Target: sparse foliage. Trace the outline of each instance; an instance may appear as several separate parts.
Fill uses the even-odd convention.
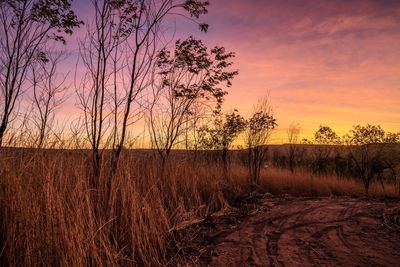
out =
[[[299,150],[297,145],[298,145],[299,140],[298,140],[301,129],[299,125],[297,124],[291,124],[288,129],[287,131],[288,143],[287,153],[288,157],[288,164],[290,170],[293,174],[296,163],[296,157],[299,157]]]
[[[277,125],[276,120],[273,115],[272,108],[268,97],[264,98],[260,99],[258,103],[255,107],[254,112],[252,116],[248,121],[248,125],[246,133],[245,139],[248,149],[248,159],[250,178],[253,183],[257,183],[259,179],[262,166],[265,162],[267,154],[267,146],[272,132]]]
[[[229,149],[232,144],[239,134],[244,131],[247,123],[245,119],[239,114],[237,110],[234,111],[225,115],[223,119],[221,116],[217,116],[212,127],[205,126],[200,129],[201,135],[201,143],[204,148],[209,149],[221,150],[222,154],[222,159],[224,170],[224,175],[227,180],[229,173]]]
[[[0,145],[2,144],[5,131],[6,131],[10,121],[15,118],[14,110],[19,103],[20,97],[26,89],[30,86],[29,69],[37,62],[47,63],[49,55],[44,47],[52,40],[58,42],[65,43],[64,34],[72,34],[74,28],[79,26],[81,23],[71,8],[71,4],[69,0],[10,0],[6,1],[0,1],[0,98]]]
[[[169,15],[174,16],[187,14],[192,18],[191,20],[199,24],[200,30],[204,31],[208,28],[207,24],[196,22],[201,15],[208,13],[209,2],[200,0],[165,0],[159,1],[145,0],[134,2],[126,1],[113,1],[121,12],[121,19],[124,21],[122,29],[122,37],[126,39],[127,48],[124,55],[124,69],[127,69],[127,81],[124,89],[125,93],[122,98],[114,97],[121,100],[115,100],[116,103],[120,103],[119,109],[121,114],[115,109],[116,127],[115,134],[118,140],[114,146],[114,169],[116,166],[120,155],[125,142],[128,126],[135,122],[141,112],[142,105],[140,102],[143,91],[151,85],[153,80],[150,76],[154,61],[157,57],[157,51],[164,48],[159,40],[162,36],[162,27],[165,20]],[[137,104],[136,108],[132,105]]]
[[[366,196],[368,194],[371,181],[375,178],[380,180],[384,170],[389,167],[382,161],[382,152],[384,151],[385,145],[388,139],[392,139],[392,135],[387,136],[382,128],[378,126],[368,124],[364,126],[356,125],[345,138],[346,142],[349,146],[351,160],[354,163],[356,172],[358,176],[363,182]]]
[[[116,170],[120,155],[129,135],[129,127],[143,117],[145,103],[143,99],[146,89],[150,88],[154,77],[152,71],[158,51],[164,48],[163,28],[167,17],[180,15],[191,17],[191,21],[197,23],[199,16],[207,13],[209,1],[189,0],[164,0],[160,1],[146,0],[135,1],[127,0],[104,0],[93,2],[95,14],[94,21],[89,24],[86,37],[81,43],[80,48],[82,60],[87,71],[77,89],[82,109],[84,113],[86,129],[93,151],[93,163],[95,176],[99,176],[100,149],[109,146],[113,149],[112,164],[112,171]],[[201,30],[205,30],[207,25],[199,23]]]
[[[158,54],[152,84],[154,99],[150,108],[149,123],[152,142],[163,161],[168,157],[171,150],[180,138],[186,131],[186,127],[189,122],[195,119],[193,109],[200,105],[212,107],[214,102],[216,105],[215,110],[219,109],[227,92],[222,86],[227,87],[231,87],[231,81],[237,73],[237,71],[228,70],[232,64],[231,59],[235,55],[230,52],[226,52],[224,47],[216,47],[212,49],[208,49],[203,42],[192,37],[185,40],[177,40],[173,53],[165,49],[161,50]]]
[[[33,95],[32,100],[33,104],[32,121],[34,126],[38,131],[35,142],[36,146],[39,148],[43,147],[46,143],[46,139],[49,137],[50,133],[53,129],[56,109],[66,100],[66,94],[67,86],[64,85],[67,74],[66,74],[58,78],[57,68],[59,64],[63,59],[63,52],[54,52],[52,53],[48,53],[48,62],[41,62],[33,67],[32,68],[32,73]]]
[[[314,158],[314,164],[313,162],[314,172],[320,175],[325,174],[327,170],[328,161],[335,151],[337,146],[340,145],[341,141],[338,135],[328,126],[320,125],[318,130],[314,133],[314,139],[313,143],[316,145],[313,150]]]

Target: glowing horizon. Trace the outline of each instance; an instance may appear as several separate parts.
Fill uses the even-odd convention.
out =
[[[245,117],[249,116],[257,99],[269,92],[279,125],[272,141],[276,143],[284,143],[286,139],[286,130],[291,123],[298,123],[302,130],[301,138],[310,138],[320,124],[332,127],[340,136],[348,132],[355,124],[376,124],[391,132],[400,132],[400,2],[387,0],[318,1],[274,0],[213,0],[209,8],[209,13],[201,19],[211,24],[207,34],[200,33],[196,25],[188,23],[181,25],[177,24],[177,37],[192,35],[202,39],[209,45],[221,45],[236,53],[234,68],[238,69],[240,73],[234,80],[222,109],[229,111],[236,107]],[[74,105],[74,99],[70,99],[57,115],[65,120],[78,115],[79,111]],[[81,20],[90,20],[83,15],[88,14],[88,1],[74,1],[74,6]],[[76,52],[77,40],[84,32],[85,25],[68,39],[67,50]],[[72,71],[75,66],[76,59],[72,57],[64,64],[63,69]]]
[[[378,124],[388,131],[400,132],[400,32],[400,1],[277,1],[213,1],[210,10],[210,32],[205,38],[211,42],[222,44],[235,51],[237,56],[236,63],[240,71],[227,98],[226,106],[238,108],[242,113],[247,114],[251,111],[252,104],[268,90],[275,108],[279,126],[275,138],[278,142],[286,140],[285,131],[292,122],[300,124],[304,137],[310,137],[320,124],[329,125],[340,135],[346,134],[354,124]]]

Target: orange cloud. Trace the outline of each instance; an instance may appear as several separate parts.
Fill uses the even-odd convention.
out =
[[[305,0],[216,0],[211,2],[210,13],[203,19],[211,25],[208,34],[200,34],[196,25],[188,23],[180,24],[178,19],[176,34],[177,38],[196,34],[210,45],[224,45],[228,49],[236,52],[235,66],[239,69],[240,73],[229,90],[225,105],[226,110],[236,107],[245,115],[249,115],[258,98],[264,96],[269,90],[280,126],[274,139],[280,142],[284,141],[286,128],[293,122],[298,122],[302,127],[304,136],[310,137],[319,124],[329,125],[343,135],[352,125],[370,123],[379,124],[389,131],[400,131],[400,2],[396,0],[366,0],[338,1],[328,0],[323,1]],[[62,67],[66,71],[75,69],[77,55],[77,40],[85,34],[84,26],[77,33],[68,39],[68,49],[72,56]],[[79,111],[74,106],[73,96],[60,112],[63,119],[69,116],[76,118]],[[86,1],[75,1],[74,4],[83,20],[89,20],[90,8]],[[73,72],[69,80],[73,91]]]
[[[226,103],[228,107],[234,106],[244,113],[249,114],[255,101],[269,90],[274,104],[280,126],[278,139],[284,139],[284,130],[293,121],[299,122],[302,126],[304,134],[308,136],[321,124],[328,124],[342,135],[355,124],[373,123],[381,125],[389,131],[400,131],[400,35],[400,2],[396,1],[228,1],[218,1],[210,12],[212,35],[207,37],[210,44],[215,43],[225,44],[237,53],[236,65],[240,68],[240,74],[231,90]]]

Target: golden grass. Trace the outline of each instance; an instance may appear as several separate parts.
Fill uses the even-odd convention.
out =
[[[228,206],[225,191],[240,193],[249,190],[246,167],[236,164],[232,165],[230,181],[224,181],[221,166],[198,158],[176,158],[171,160],[162,177],[159,173],[158,163],[150,153],[139,156],[126,152],[113,179],[109,180],[108,175],[102,175],[99,179],[99,188],[95,190],[88,188],[88,182],[91,172],[90,158],[86,152],[66,151],[53,151],[3,150],[0,155],[0,265],[47,266],[154,266],[165,265],[171,262],[173,242],[169,235],[170,231],[186,221],[201,218]],[[319,196],[334,194],[359,195],[363,193],[361,184],[350,180],[338,180],[333,177],[317,178],[302,170],[292,175],[289,171],[274,169],[265,169],[260,184],[262,190],[267,190],[273,193],[289,193],[310,194]],[[371,195],[383,195],[380,185],[372,185]],[[391,187],[386,186],[386,193],[392,197],[395,193]],[[105,168],[102,173],[107,173]]]
[[[264,170],[262,175],[261,186],[263,188],[274,194],[283,194],[285,193],[292,194],[318,196],[344,195],[351,196],[360,196],[364,194],[364,188],[361,182],[355,180],[350,178],[343,178],[339,179],[333,175],[317,176],[305,170],[297,170],[293,173],[288,170],[284,169],[271,168]],[[370,186],[369,193],[370,196],[385,196],[394,197],[398,196],[394,185],[383,184],[377,182],[373,182]]]
[[[218,210],[224,205],[224,199],[219,188],[221,173],[217,167],[201,167],[199,162],[195,167],[184,161],[177,161],[166,170],[166,175],[162,178],[157,176],[156,164],[151,157],[136,158],[128,156],[124,157],[115,176],[111,181],[111,190],[107,189],[108,181],[105,176],[100,177],[99,190],[88,189],[88,178],[90,174],[90,162],[88,156],[78,153],[71,154],[60,152],[28,152],[22,150],[14,153],[3,153],[1,158],[0,195],[0,224],[4,248],[2,259],[11,265],[44,265],[48,266],[61,265],[75,266],[94,265],[159,265],[165,263],[168,244],[166,233],[175,225],[191,216],[203,216],[210,212]]]

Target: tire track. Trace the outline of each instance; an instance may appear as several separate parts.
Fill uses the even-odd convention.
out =
[[[400,255],[396,252],[392,243],[396,242],[400,243],[400,236],[384,227],[382,223],[382,211],[389,207],[400,207],[400,202],[382,202],[344,198],[334,199],[324,198],[326,199],[309,199],[278,203],[272,199],[274,205],[271,210],[246,218],[236,230],[216,242],[215,251],[217,251],[213,257],[210,266],[335,266],[341,265],[346,266],[398,266],[400,261]]]

